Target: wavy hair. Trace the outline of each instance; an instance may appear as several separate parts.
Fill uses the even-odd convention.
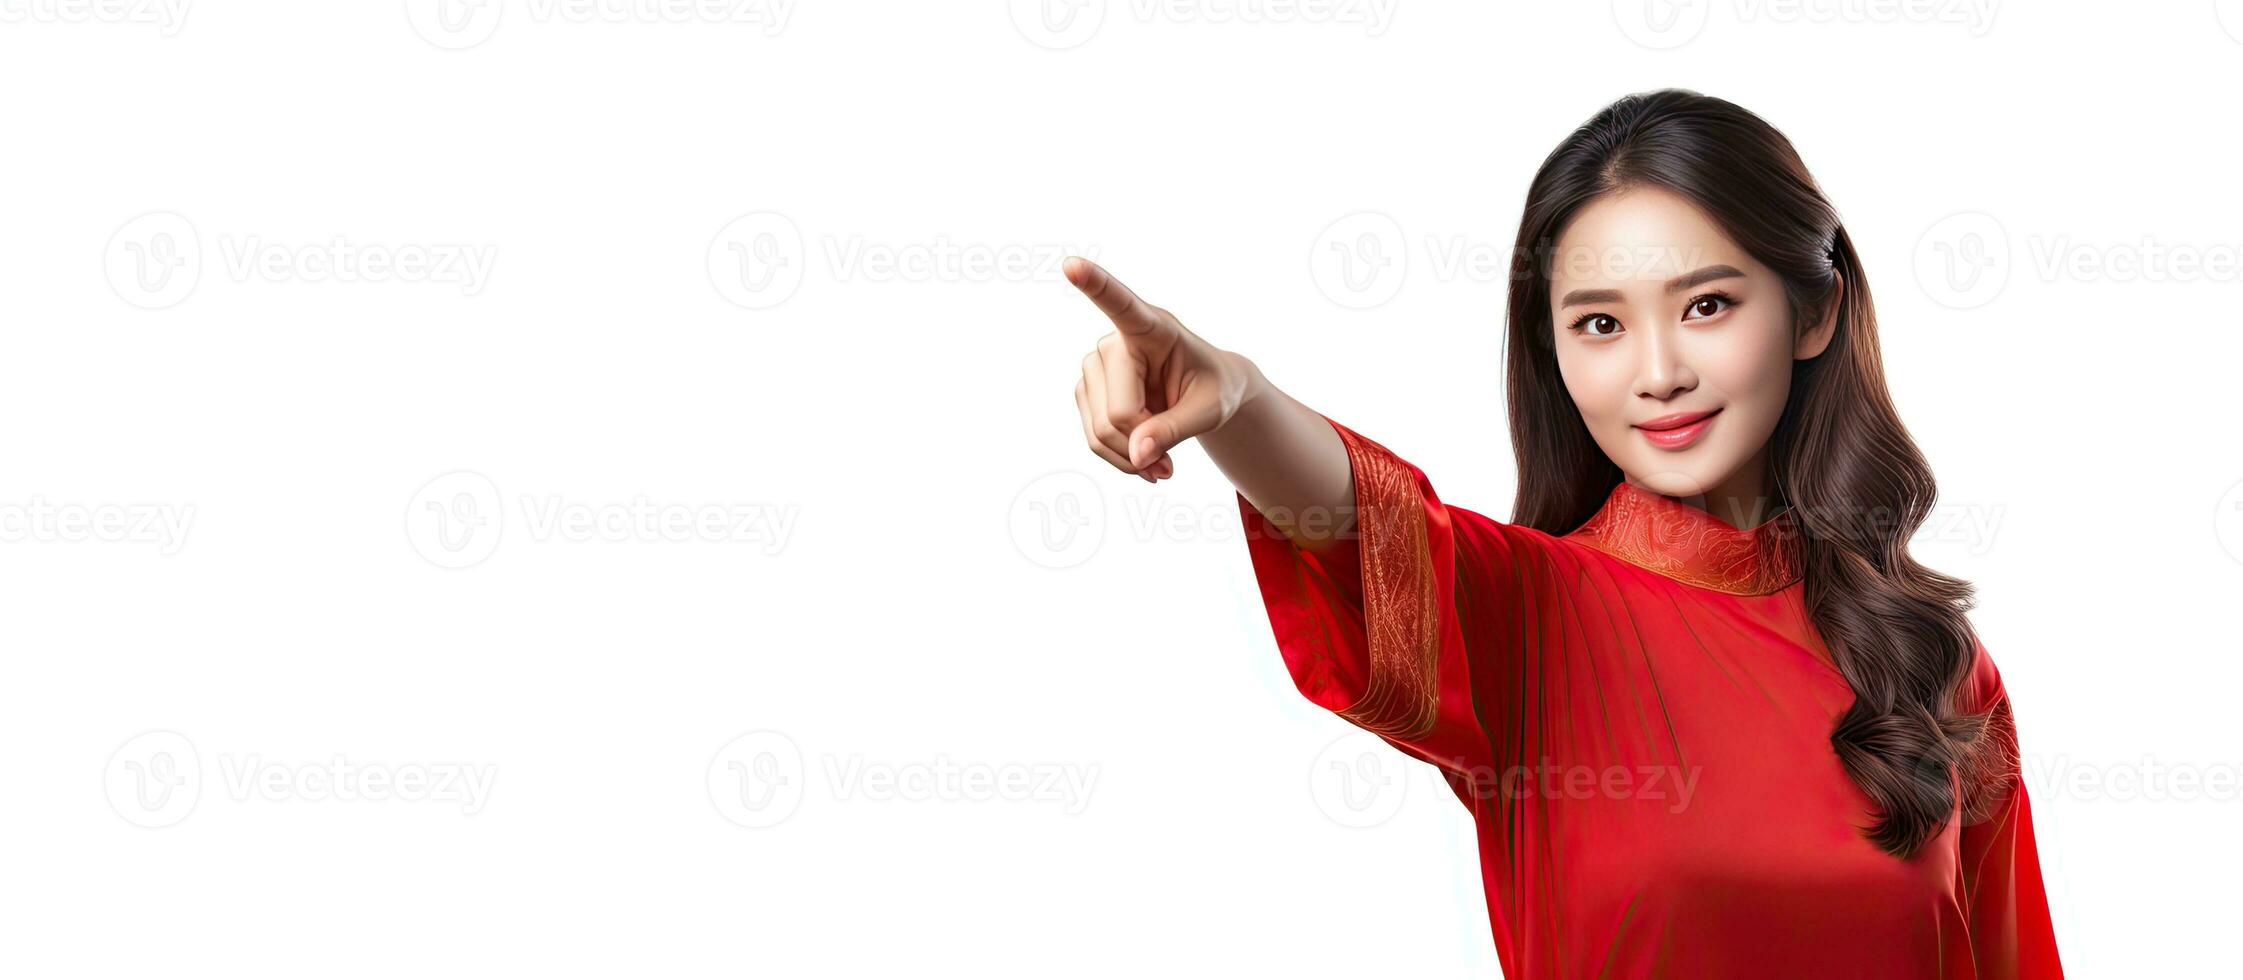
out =
[[[1555,353],[1547,257],[1570,217],[1591,200],[1634,186],[1657,186],[1694,202],[1738,245],[1781,277],[1796,331],[1820,322],[1836,301],[1836,332],[1821,355],[1795,363],[1787,404],[1768,445],[1769,483],[1793,506],[1808,614],[1856,696],[1829,736],[1845,771],[1881,811],[1874,823],[1856,829],[1886,852],[1905,859],[1944,828],[1957,803],[1958,771],[1970,765],[1990,713],[1958,715],[1953,696],[1969,671],[1975,641],[1965,614],[1974,604],[1972,585],[1918,564],[1906,548],[1937,496],[1932,472],[1895,411],[1884,375],[1871,296],[1859,257],[1835,211],[1786,137],[1762,119],[1731,102],[1677,88],[1621,97],[1572,133],[1544,161],[1531,183],[1516,242],[1508,301],[1508,410],[1519,477],[1512,522],[1562,536],[1586,522],[1625,476],[1594,441],[1563,383]]]

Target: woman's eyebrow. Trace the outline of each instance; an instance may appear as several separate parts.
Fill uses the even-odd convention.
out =
[[[1665,293],[1675,293],[1709,282],[1732,277],[1743,277],[1744,273],[1733,266],[1719,264],[1704,267],[1668,280],[1662,288]],[[1619,302],[1623,297],[1617,289],[1585,289],[1570,291],[1563,296],[1558,308],[1598,303]]]
[[[1720,279],[1745,276],[1742,271],[1732,266],[1717,264],[1704,267],[1669,280],[1664,287],[1665,292],[1674,293]]]
[[[1563,298],[1560,304],[1561,309],[1573,306],[1598,303],[1619,302],[1622,296],[1617,289],[1588,289],[1569,291]]]

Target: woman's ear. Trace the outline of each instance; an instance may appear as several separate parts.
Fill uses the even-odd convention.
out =
[[[1842,277],[1834,279],[1834,285],[1819,322],[1807,331],[1799,334],[1795,342],[1795,360],[1807,360],[1819,356],[1827,348],[1834,336],[1844,296],[1844,281]]]

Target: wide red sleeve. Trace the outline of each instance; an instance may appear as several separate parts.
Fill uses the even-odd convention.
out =
[[[1285,664],[1302,695],[1418,758],[1460,775],[1492,776],[1492,755],[1484,724],[1501,722],[1475,695],[1474,671],[1500,672],[1511,668],[1516,644],[1490,639],[1467,646],[1466,635],[1513,635],[1515,631],[1468,632],[1460,621],[1468,614],[1499,623],[1515,612],[1512,539],[1524,531],[1442,503],[1422,471],[1370,439],[1326,417],[1343,440],[1353,472],[1356,510],[1352,533],[1313,551],[1300,548],[1242,496],[1237,496],[1256,578]]]
[[[1974,650],[1974,666],[1960,698],[1967,711],[1992,710],[1983,744],[1959,770],[1960,874],[1979,980],[2062,978],[2062,972],[2036,846],[2029,796],[2023,779],[2018,735],[2009,697],[1991,656],[1980,643]]]

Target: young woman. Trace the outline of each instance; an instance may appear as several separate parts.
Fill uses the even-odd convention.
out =
[[[1906,545],[1934,501],[1934,479],[1887,396],[1866,274],[1844,227],[1788,141],[1760,118],[1722,99],[1672,89],[1619,99],[1562,142],[1534,176],[1517,238],[1506,339],[1509,418],[1519,477],[1511,523],[1440,502],[1425,474],[1381,445],[1286,396],[1243,356],[1215,348],[1087,260],[1070,259],[1066,274],[1115,324],[1085,361],[1075,396],[1091,451],[1149,482],[1170,476],[1172,447],[1195,437],[1236,488],[1252,562],[1287,668],[1304,696],[1442,771],[1476,819],[1486,896],[1503,971],[1512,978],[1612,976],[1962,978],[2060,977],[2012,717],[1998,669],[1967,621],[1971,586],[1915,563]]]

